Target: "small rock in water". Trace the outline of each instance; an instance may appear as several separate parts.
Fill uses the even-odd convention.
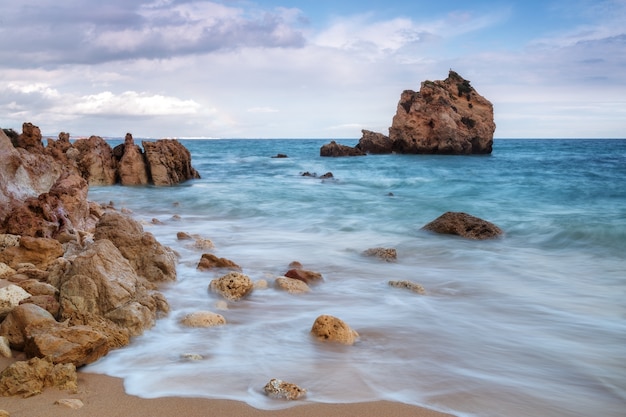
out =
[[[301,388],[295,384],[283,381],[279,379],[273,378],[265,385],[264,390],[267,395],[273,398],[292,400],[296,400],[300,398],[306,394],[306,389]]]
[[[208,311],[198,311],[185,315],[181,321],[181,324],[188,327],[210,327],[222,325],[226,324],[225,318],[222,315]]]
[[[401,288],[405,288],[422,295],[426,293],[426,292],[423,286],[417,283],[416,283],[409,281],[389,281],[389,285],[393,287]]]
[[[397,259],[397,251],[393,248],[389,248],[378,247],[374,248],[371,248],[364,251],[362,255],[369,257],[376,257],[387,262],[395,262]]]
[[[185,354],[181,354],[181,358],[186,360],[193,361],[198,361],[204,359],[204,358],[202,355],[194,353],[183,353]]]
[[[79,399],[60,399],[54,402],[55,405],[62,405],[72,409],[79,409],[83,407],[84,403]]]
[[[340,343],[346,345],[353,345],[358,337],[358,333],[352,329],[351,329],[349,325],[340,319],[329,315],[320,315],[315,321],[310,332],[320,340]]]
[[[276,287],[285,291],[291,294],[299,294],[306,293],[311,291],[310,287],[303,281],[297,279],[286,277],[278,277],[275,281]]]

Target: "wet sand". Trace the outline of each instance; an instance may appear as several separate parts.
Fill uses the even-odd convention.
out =
[[[384,401],[350,404],[308,404],[280,410],[259,410],[237,401],[171,397],[152,399],[145,399],[125,394],[122,379],[96,374],[78,372],[78,389],[76,393],[50,388],[45,389],[43,393],[29,398],[13,397],[0,397],[0,409],[8,412],[11,417],[65,417],[69,415],[79,417],[148,417],[180,415],[190,417],[210,416],[229,417],[317,417],[330,416],[353,417],[443,417],[452,415],[404,404]],[[64,405],[54,403],[61,399],[80,399],[84,405],[78,409],[71,409]],[[4,368],[15,360],[0,357],[0,370]]]

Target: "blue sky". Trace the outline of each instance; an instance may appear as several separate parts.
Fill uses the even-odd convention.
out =
[[[130,131],[136,137],[359,138],[363,129],[387,133],[402,90],[418,90],[422,81],[444,79],[451,68],[469,80],[476,89],[494,104],[497,138],[594,137],[626,138],[626,0],[464,1],[323,1],[237,0],[64,0],[0,0],[0,126],[19,129],[26,120],[38,125],[50,136],[66,130],[74,136],[121,136]]]

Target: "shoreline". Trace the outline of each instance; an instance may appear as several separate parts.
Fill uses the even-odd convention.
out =
[[[47,388],[40,394],[27,398],[17,396],[1,398],[0,410],[6,410],[11,417],[66,417],[70,412],[72,416],[125,417],[149,417],[173,415],[182,415],[190,417],[201,417],[209,415],[224,417],[315,417],[330,416],[355,417],[375,417],[384,415],[390,417],[454,417],[453,415],[411,405],[387,401],[356,403],[331,404],[325,403],[297,405],[286,409],[270,410],[256,409],[242,402],[201,398],[167,397],[146,399],[126,394],[122,379],[101,374],[85,373],[78,370],[78,392],[64,391],[53,388]],[[84,405],[79,409],[73,410],[64,405],[54,404],[61,399],[79,399]],[[0,357],[0,369],[4,369],[19,359]]]

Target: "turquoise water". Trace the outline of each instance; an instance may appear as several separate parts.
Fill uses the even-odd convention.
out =
[[[356,402],[383,399],[425,406],[469,416],[624,416],[626,400],[626,140],[496,140],[492,156],[376,155],[351,158],[320,158],[318,149],[328,140],[181,140],[191,152],[193,165],[203,177],[175,187],[93,187],[89,199],[129,209],[157,239],[180,253],[177,282],[163,289],[173,312],[126,348],[113,352],[86,370],[123,377],[128,393],[150,398],[168,395],[236,399],[266,410],[311,402]],[[254,281],[268,280],[270,287],[256,290],[249,299],[224,306],[206,287],[215,274],[195,270],[202,253],[175,239],[178,231],[198,234],[215,242],[214,254],[236,261]],[[463,211],[495,223],[505,231],[505,237],[491,241],[472,241],[427,233],[420,228],[446,211]],[[348,347],[316,343],[308,334],[312,324],[319,314],[332,314],[344,320],[361,335],[357,343]],[[325,281],[308,294],[296,296],[274,289],[271,284],[295,260],[324,275]],[[295,403],[271,400],[262,395],[262,388],[271,377],[287,380],[308,389],[306,400]],[[217,329],[186,329],[177,323],[185,313],[208,309],[224,315],[228,324]],[[380,246],[397,248],[398,262],[386,263],[361,256],[363,250]],[[418,281],[428,292],[424,297],[386,285],[390,279]],[[334,174],[331,180],[301,176],[302,172]],[[205,359],[191,362],[181,359],[182,353],[199,353]],[[270,158],[281,152],[289,158]],[[154,217],[164,224],[151,224]]]

